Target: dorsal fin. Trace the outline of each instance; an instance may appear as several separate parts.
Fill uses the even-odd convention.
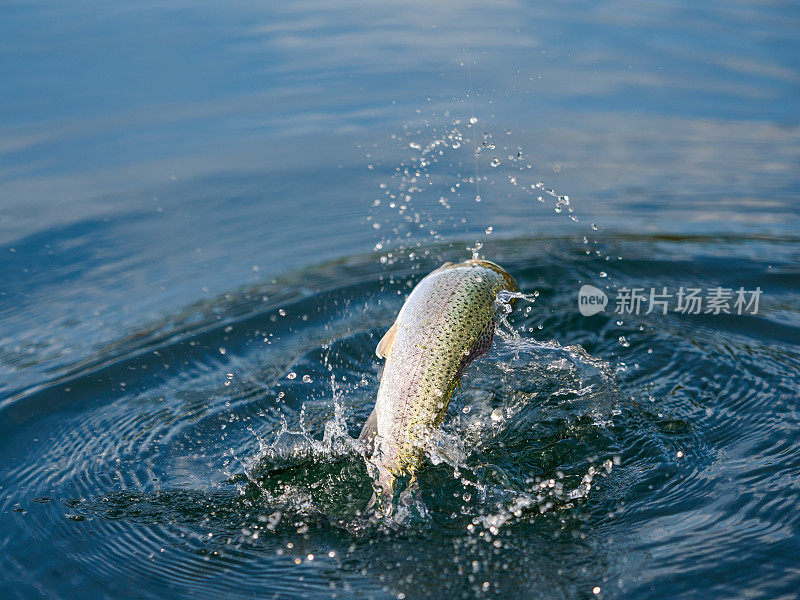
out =
[[[395,322],[381,339],[378,344],[376,350],[376,354],[380,359],[388,356],[391,350],[392,344],[393,344],[398,327],[397,320]]]

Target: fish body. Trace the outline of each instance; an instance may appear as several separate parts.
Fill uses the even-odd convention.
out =
[[[407,298],[394,323],[378,345],[376,355],[386,358],[375,407],[360,435],[372,453],[369,463],[377,472],[377,500],[391,499],[396,491],[395,480],[403,475],[415,484],[415,474],[421,460],[426,436],[442,422],[451,398],[458,387],[462,373],[469,363],[489,350],[494,336],[497,294],[503,290],[519,291],[513,278],[499,266],[489,261],[473,259],[459,264],[447,263],[422,279]]]

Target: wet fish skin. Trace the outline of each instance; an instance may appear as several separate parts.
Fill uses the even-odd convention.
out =
[[[451,398],[458,387],[461,375],[470,362],[489,350],[495,332],[496,298],[501,290],[520,291],[514,279],[498,265],[489,261],[475,259],[457,264],[447,263],[422,279],[407,298],[394,324],[379,343],[375,354],[386,359],[375,407],[360,435],[372,454],[368,462],[375,472],[381,502],[394,497],[397,477],[407,477],[413,487],[426,436],[441,423]]]

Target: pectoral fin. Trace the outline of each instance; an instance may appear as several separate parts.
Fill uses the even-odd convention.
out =
[[[395,322],[382,338],[378,344],[376,350],[376,355],[380,358],[387,357],[391,350],[392,344],[393,344],[398,327],[397,320]]]

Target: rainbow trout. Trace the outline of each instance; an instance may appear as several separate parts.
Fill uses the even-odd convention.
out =
[[[376,494],[371,502],[388,514],[399,501],[408,504],[408,493],[403,500],[401,492],[411,490],[418,508],[424,511],[416,484],[416,472],[421,461],[426,438],[442,421],[451,398],[458,387],[462,373],[470,362],[488,351],[494,338],[497,294],[503,290],[520,291],[515,280],[499,266],[489,261],[473,259],[459,264],[446,263],[422,279],[407,298],[394,323],[377,345],[377,357],[386,359],[375,406],[359,437],[365,444],[369,467],[376,482]]]

